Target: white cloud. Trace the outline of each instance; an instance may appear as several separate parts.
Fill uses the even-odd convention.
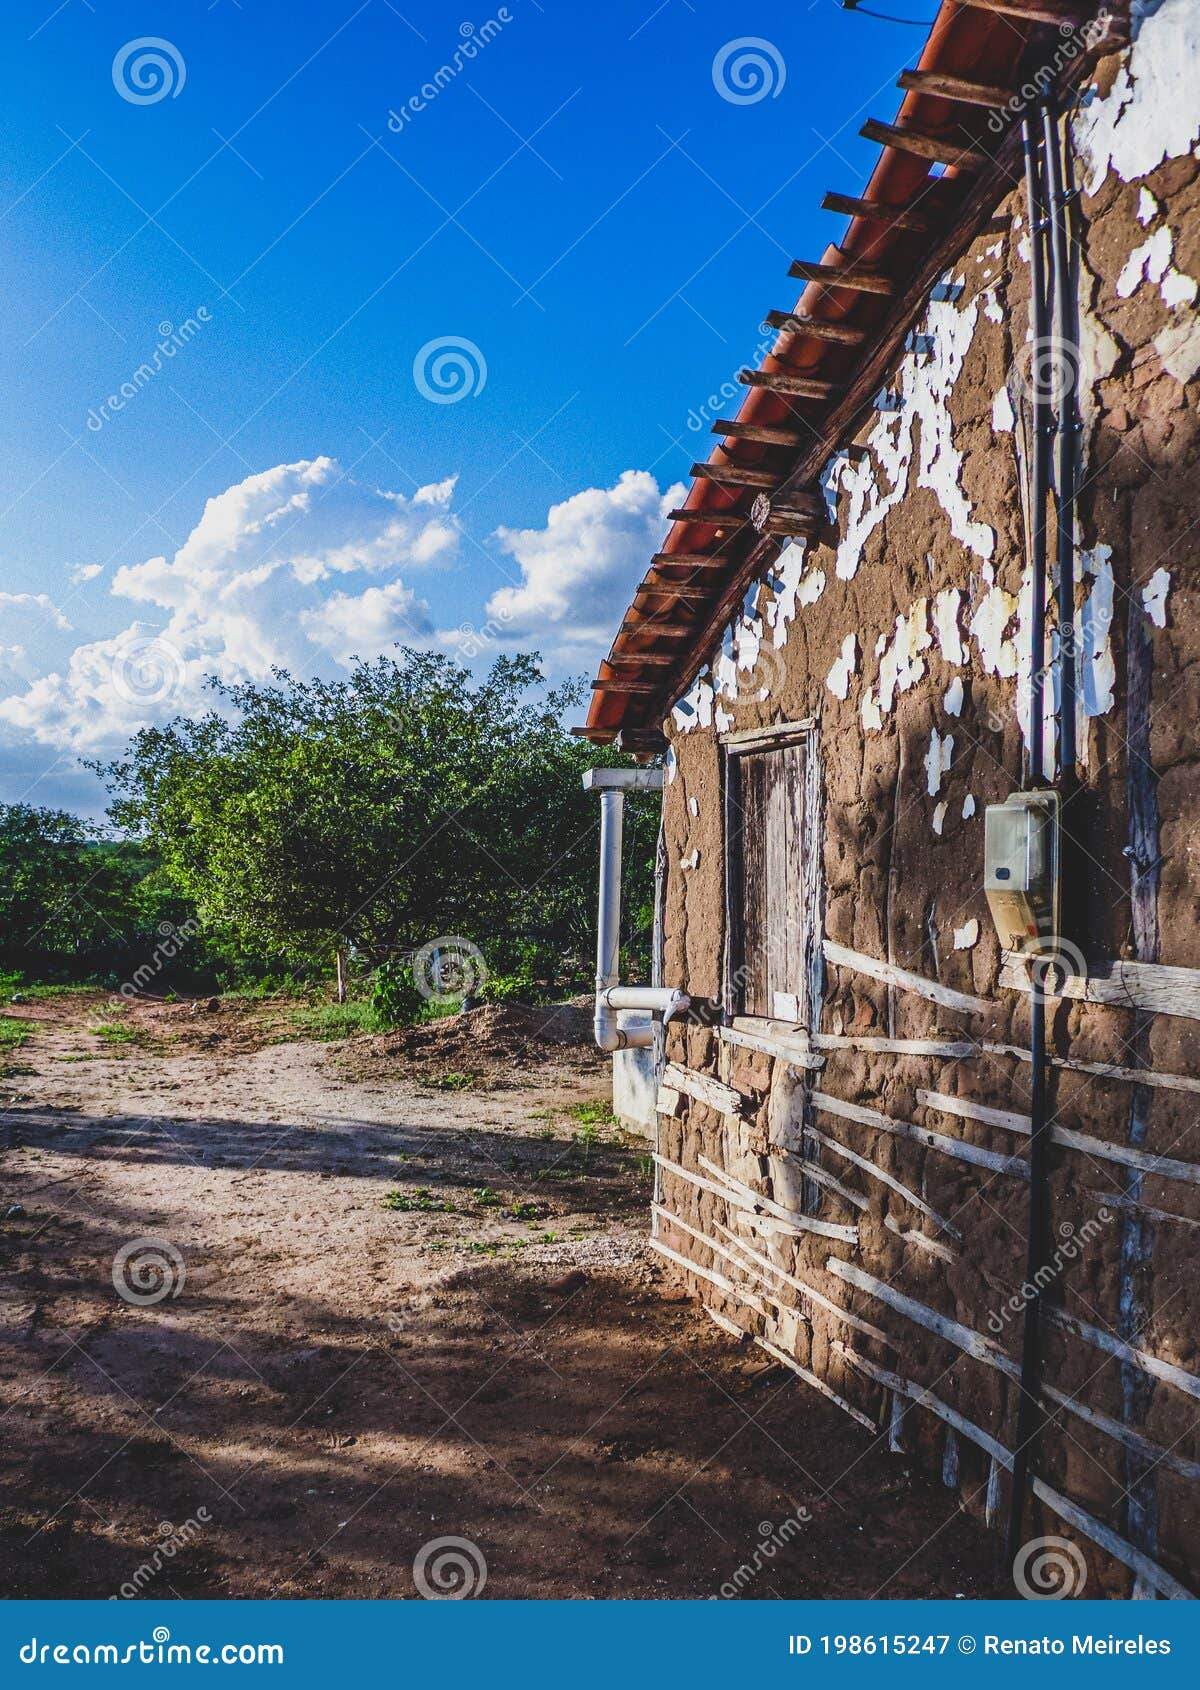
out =
[[[11,626],[12,619],[24,613],[31,614],[35,620],[44,620],[47,625],[62,630],[69,630],[71,625],[64,614],[46,594],[0,592],[0,614],[3,618],[6,626]]]
[[[627,470],[612,489],[587,489],[550,508],[545,528],[517,530],[501,527],[495,538],[520,567],[522,583],[494,592],[487,606],[488,617],[503,627],[505,644],[538,648],[566,668],[592,663],[606,654],[634,589],[665,534],[668,510],[681,501],[686,489],[678,484],[661,493],[652,473]]]
[[[340,663],[348,663],[356,656],[369,656],[385,650],[397,642],[412,644],[430,634],[432,627],[425,604],[401,580],[382,587],[370,587],[357,597],[337,592],[317,608],[302,614],[301,621],[310,638],[330,652]]]
[[[97,577],[103,573],[103,564],[92,563],[78,566],[71,570],[69,576],[72,585],[81,585]]]
[[[274,665],[307,674],[357,655],[369,657],[429,626],[425,606],[399,578],[399,570],[448,562],[458,545],[458,527],[450,512],[454,478],[420,489],[411,498],[352,480],[328,457],[319,457],[254,474],[208,501],[198,523],[173,558],[159,557],[117,570],[109,587],[113,597],[145,607],[147,614],[114,636],[79,645],[61,666],[0,699],[0,719],[46,743],[87,750],[119,743],[147,722],[206,707],[204,677],[212,673],[229,682],[265,679]],[[357,592],[329,591],[329,584],[358,574],[386,578]],[[0,595],[60,616],[44,595]]]

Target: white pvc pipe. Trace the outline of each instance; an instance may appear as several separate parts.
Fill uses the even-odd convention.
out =
[[[619,790],[606,789],[600,792],[601,815],[594,1038],[599,1049],[610,1052],[628,1046],[631,1038],[619,1027],[616,1009],[608,1004],[605,993],[619,981],[619,936],[624,793]]]
[[[619,788],[600,788],[601,817],[594,1038],[598,1048],[609,1053],[626,1048],[650,1048],[654,1042],[654,1027],[646,1025],[621,1026],[618,1011],[649,1011],[666,1021],[688,1009],[690,998],[684,993],[673,988],[623,986],[619,985],[619,960],[624,791]]]

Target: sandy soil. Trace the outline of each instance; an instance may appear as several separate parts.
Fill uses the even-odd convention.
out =
[[[61,998],[10,1011],[31,1021],[31,1039],[10,1061],[0,1126],[0,1272],[3,1294],[0,1586],[8,1596],[415,1596],[414,1561],[431,1539],[470,1539],[469,1578],[495,1597],[703,1597],[734,1586],[747,1597],[996,1594],[995,1549],[944,1490],[927,1484],[795,1379],[715,1329],[645,1250],[648,1191],[644,1146],[580,1140],[567,1106],[603,1096],[604,1069],[569,1014],[478,1012],[429,1032],[333,1042],[287,1041],[284,1012],[138,1004],[115,1018],[99,996]],[[109,1020],[136,1037],[111,1045],[89,1028]],[[122,1248],[141,1238],[152,1245],[116,1266]]]

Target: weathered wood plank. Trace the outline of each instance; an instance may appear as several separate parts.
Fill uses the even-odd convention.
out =
[[[1200,1019],[1200,970],[1143,962],[1117,960],[1109,963],[1092,965],[1086,977],[1068,976],[1047,993],[1048,997],[1063,997],[1092,1004]],[[1029,961],[1007,951],[1001,960],[1000,987],[1028,993],[1031,988],[1027,969]]]
[[[814,1091],[810,1095],[810,1100],[815,1108],[878,1130],[906,1138],[959,1160],[997,1172],[1028,1179],[1029,1173],[1027,1161],[1021,1156],[1007,1157],[957,1139],[952,1139],[902,1119],[891,1117],[863,1106],[846,1103],[828,1094]]]
[[[705,1268],[666,1245],[658,1238],[652,1237],[647,1240],[651,1248],[682,1269],[699,1277],[733,1299],[744,1303],[764,1317],[766,1312],[761,1300],[757,1295],[736,1286],[724,1276],[711,1269]]]
[[[1020,1366],[989,1338],[904,1293],[853,1264],[832,1256],[826,1259],[825,1269],[846,1283],[874,1297],[897,1312],[946,1340],[970,1356],[1018,1381],[1021,1375]]]
[[[858,1244],[859,1237],[857,1227],[824,1221],[791,1210],[758,1192],[744,1182],[731,1175],[708,1158],[701,1155],[697,1158],[701,1167],[715,1179],[726,1185],[742,1200],[741,1207],[755,1208],[799,1231],[826,1237],[845,1243]]]
[[[851,949],[827,939],[822,943],[826,959],[835,965],[842,966],[923,997],[944,1007],[966,1013],[991,1013],[996,1006],[981,998],[952,990],[927,977]]]
[[[792,1037],[765,1031],[751,1032],[739,1022],[744,1018],[735,1018],[735,1026],[723,1026],[717,1030],[721,1042],[772,1056],[793,1066],[808,1070],[821,1070],[825,1065],[825,1058],[806,1044],[803,1034]]]
[[[1163,1156],[1131,1146],[1116,1145],[1053,1123],[1051,1130],[1052,1142],[1113,1164],[1137,1169],[1143,1173],[1200,1185],[1200,1165]],[[1029,1116],[994,1108],[947,1094],[918,1089],[917,1099],[924,1107],[1026,1136],[1031,1136],[1032,1122]]]
[[[831,1137],[810,1126],[807,1130],[809,1134],[833,1153],[861,1169],[869,1176],[890,1189],[930,1219],[949,1236],[961,1240],[961,1233],[940,1215],[917,1194],[869,1158],[863,1156]]]
[[[835,1404],[873,1435],[878,1433],[878,1425],[843,1398],[830,1386],[792,1357],[765,1338],[756,1336],[755,1342],[782,1365],[794,1372],[806,1383]]]
[[[758,1253],[743,1239],[719,1222],[715,1222],[717,1229],[762,1268],[782,1281],[815,1306],[820,1308],[850,1328],[890,1349],[896,1349],[895,1340],[880,1329],[836,1303],[817,1289]]]
[[[1193,1599],[1191,1594],[1169,1573],[1102,1523],[1035,1477],[1032,1482],[1033,1491],[1051,1510],[1140,1576],[1145,1578],[1164,1595],[1173,1599]],[[836,1339],[833,1346],[853,1367],[885,1388],[905,1396],[931,1412],[990,1456],[998,1468],[1011,1471],[1012,1457],[1009,1450],[988,1433],[924,1388],[852,1351]],[[992,1474],[989,1475],[989,1505],[994,1513]]]
[[[661,1083],[664,1087],[673,1089],[722,1113],[742,1117],[755,1112],[753,1101],[715,1077],[670,1061],[664,1069]]]

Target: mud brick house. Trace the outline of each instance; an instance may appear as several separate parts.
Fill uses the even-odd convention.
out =
[[[704,461],[600,668],[584,735],[663,763],[663,856],[659,1017],[661,1068],[653,1242],[724,1330],[753,1341],[856,1419],[935,1467],[1001,1533],[1027,1581],[1065,1571],[1091,1595],[1186,1596],[1200,1587],[1200,844],[1200,162],[1200,0],[1157,0],[1096,14],[1063,0],[976,0],[942,5],[893,121],[865,125],[883,149],[867,185],[824,204],[850,221],[821,256],[796,261],[800,302],[767,318],[779,336]]]

